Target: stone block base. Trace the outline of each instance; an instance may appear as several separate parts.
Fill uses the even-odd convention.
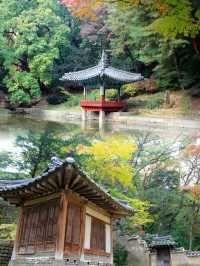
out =
[[[13,242],[11,241],[5,241],[1,240],[0,243],[0,266],[7,266],[12,254],[13,244]]]
[[[14,260],[10,260],[9,265],[10,266],[90,266],[88,265],[95,266],[99,265],[104,266],[111,266],[111,264],[105,263],[99,263],[91,261],[89,262],[84,262],[72,259],[66,258],[63,260],[55,260],[54,257],[40,257],[34,256],[36,257],[29,258],[25,257],[21,257]]]

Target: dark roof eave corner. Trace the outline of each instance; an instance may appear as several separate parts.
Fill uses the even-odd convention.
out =
[[[153,238],[153,240],[149,246],[149,247],[154,249],[159,248],[169,247],[172,248],[177,247],[177,244],[170,235],[168,236],[157,236]]]
[[[53,157],[51,163],[47,169],[39,176],[35,178],[26,180],[20,180],[11,182],[8,184],[0,184],[0,197],[2,197],[11,203],[16,205],[21,204],[21,201],[25,199],[26,190],[31,191],[36,194],[35,189],[33,190],[30,188],[34,187],[42,182],[47,182],[58,170],[64,167],[69,166],[73,167],[74,171],[79,175],[86,181],[88,187],[93,188],[99,192],[99,196],[102,200],[107,199],[105,202],[109,202],[108,205],[113,206],[111,212],[114,212],[122,217],[125,216],[130,216],[134,214],[135,210],[132,209],[128,204],[121,200],[119,200],[113,197],[106,191],[100,186],[83,171],[81,169],[75,162],[74,158],[68,158],[67,157],[65,161],[61,161],[58,157]],[[23,198],[19,196],[14,197],[14,193],[18,193],[21,190],[23,190]],[[10,195],[13,193],[13,196]]]
[[[125,209],[117,211],[112,211],[111,214],[114,219],[122,219],[122,218],[134,216],[136,212],[136,210],[132,208],[133,209],[126,210],[128,209]]]

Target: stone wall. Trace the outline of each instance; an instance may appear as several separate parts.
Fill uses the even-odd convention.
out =
[[[118,238],[119,243],[125,247],[128,252],[128,266],[150,266],[150,253],[147,246],[146,242],[142,240],[137,236],[130,237],[126,236],[122,236]]]
[[[200,254],[188,255],[185,250],[181,251],[175,251],[171,253],[171,259],[172,263],[171,266],[199,266],[200,264]]]
[[[8,241],[0,240],[0,266],[7,266],[11,257],[12,253],[13,245],[13,241]]]
[[[128,252],[128,266],[157,266],[157,257],[156,253],[150,252],[147,245],[145,241],[141,240],[138,236],[130,237],[126,236],[122,236],[117,238],[117,239],[121,245],[123,245]],[[181,248],[171,252],[171,266],[200,266],[200,252],[188,252]]]

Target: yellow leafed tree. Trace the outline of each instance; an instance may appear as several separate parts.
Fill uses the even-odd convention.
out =
[[[104,139],[96,140],[90,146],[78,145],[77,152],[82,155],[86,155],[86,159],[83,162],[83,166],[92,178],[94,178],[97,182],[102,184],[108,188],[113,196],[123,199],[129,203],[129,205],[136,209],[137,211],[133,218],[130,219],[132,226],[139,225],[144,225],[153,222],[151,215],[149,213],[150,203],[147,201],[143,201],[134,196],[136,191],[133,180],[134,173],[134,169],[131,163],[134,154],[137,150],[137,146],[131,137],[130,138],[123,136],[109,136]]]
[[[90,155],[85,165],[86,169],[90,172],[92,171],[92,175],[98,179],[102,181],[112,182],[112,184],[120,183],[121,185],[125,187],[131,184],[133,173],[133,168],[128,162],[132,157],[133,152],[135,152],[137,148],[135,143],[130,139],[124,138],[121,136],[116,137],[108,137],[103,140],[95,140],[91,146],[79,146],[77,150],[79,153],[84,154]]]

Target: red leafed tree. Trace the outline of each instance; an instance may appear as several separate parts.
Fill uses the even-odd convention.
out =
[[[73,15],[77,16],[81,18],[86,18],[88,17],[94,20],[97,20],[98,18],[96,14],[96,10],[103,5],[103,1],[101,0],[93,1],[95,0],[60,0],[61,3],[71,8]]]

